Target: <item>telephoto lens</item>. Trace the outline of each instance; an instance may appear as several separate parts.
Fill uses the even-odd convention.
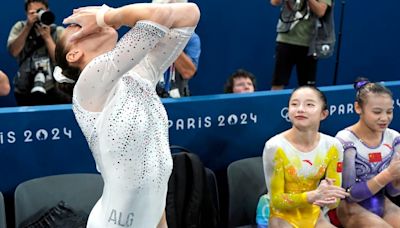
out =
[[[41,93],[46,94],[46,89],[44,87],[46,79],[45,75],[44,75],[43,71],[38,71],[34,78],[34,82],[33,87],[31,91],[31,93]]]
[[[55,15],[49,10],[42,9],[38,9],[37,12],[39,21],[43,24],[48,25],[50,25],[54,23],[55,19]]]

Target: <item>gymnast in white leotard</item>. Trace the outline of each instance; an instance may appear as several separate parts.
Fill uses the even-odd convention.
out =
[[[191,3],[161,4],[143,4],[129,5],[114,9],[106,7],[88,7],[75,10],[74,14],[63,21],[70,25],[65,31],[56,49],[58,65],[63,69],[63,73],[69,78],[76,81],[73,97],[73,111],[92,152],[98,169],[104,180],[103,194],[91,211],[87,226],[91,228],[138,227],[142,228],[167,227],[164,212],[168,181],[173,166],[169,148],[167,114],[155,90],[159,77],[175,60],[187,43],[199,19],[199,11],[196,5]],[[117,34],[114,28],[118,28],[124,24],[133,28],[117,42]]]

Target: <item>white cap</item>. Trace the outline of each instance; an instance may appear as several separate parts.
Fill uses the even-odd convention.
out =
[[[53,74],[53,76],[56,81],[60,83],[75,83],[75,81],[71,79],[66,77],[66,76],[62,74],[62,70],[59,66],[55,66]]]

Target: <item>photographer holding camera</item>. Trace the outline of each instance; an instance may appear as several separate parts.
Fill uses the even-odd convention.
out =
[[[9,35],[7,45],[9,51],[17,60],[19,64],[19,69],[17,74],[14,78],[14,95],[19,106],[32,105],[42,105],[62,103],[66,103],[70,101],[67,95],[58,90],[53,76],[55,43],[59,38],[64,28],[53,24],[55,17],[53,13],[48,9],[48,4],[47,0],[25,0],[25,11],[28,18],[24,21],[18,21],[12,28]]]
[[[318,59],[330,57],[333,53],[334,49],[335,37],[333,22],[333,14],[334,0],[269,0],[273,6],[280,6],[281,10],[276,30],[277,34],[275,52],[275,64],[271,90],[277,90],[284,89],[289,83],[293,67],[296,67],[298,86],[307,85],[315,86],[316,82],[317,66]]]

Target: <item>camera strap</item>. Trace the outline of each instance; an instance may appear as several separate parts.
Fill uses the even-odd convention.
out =
[[[34,49],[33,47],[24,57],[20,62],[19,60],[19,67],[21,67],[26,60],[32,56],[32,54],[40,47],[36,47],[36,45]]]
[[[30,49],[27,52],[24,57],[19,62],[19,67],[29,58],[34,54],[34,52],[44,45],[45,45],[44,42],[33,42]],[[50,25],[50,31],[51,35],[53,38],[54,40],[54,32],[56,32],[56,27],[53,23],[53,25]],[[33,39],[43,39],[39,36],[40,37],[35,36],[37,37],[30,38],[28,37],[26,41],[27,42],[32,42]],[[35,33],[34,27],[33,26],[29,34],[34,33]],[[47,56],[48,54],[47,50],[46,48]],[[32,36],[34,35],[30,35],[28,36]]]
[[[308,19],[309,15],[309,9],[308,4],[306,0],[285,0],[283,5],[281,8],[280,16],[279,19],[284,23],[291,23],[305,19]]]

